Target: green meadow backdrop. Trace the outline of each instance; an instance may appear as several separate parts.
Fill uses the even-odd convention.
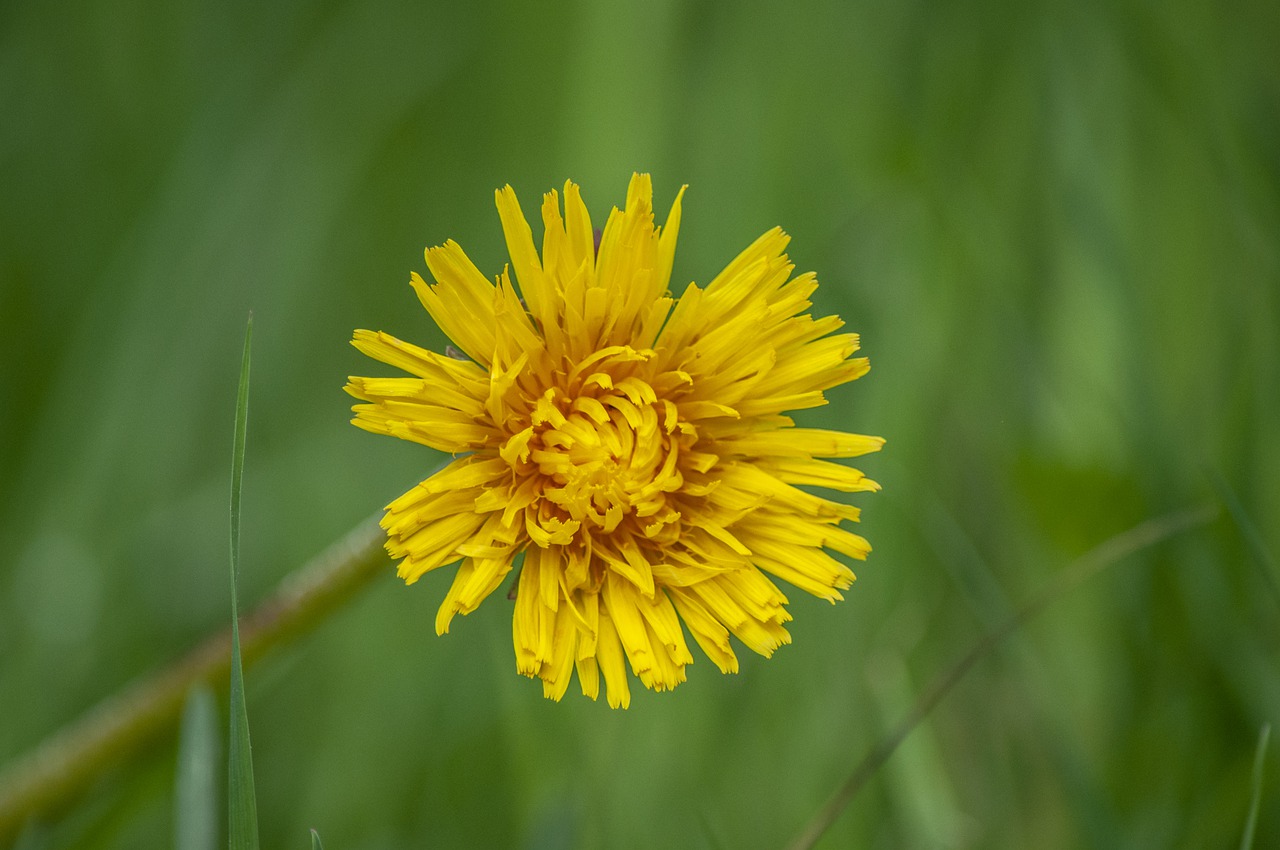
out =
[[[456,238],[488,274],[506,261],[492,190],[511,182],[531,213],[541,193],[573,177],[600,223],[636,169],[653,173],[659,210],[688,182],[673,284],[708,280],[763,230],[782,224],[799,269],[819,272],[815,311],[840,314],[862,337],[873,371],[800,421],[886,436],[886,450],[859,463],[885,490],[856,496],[874,553],[839,606],[792,594],[794,644],[728,678],[700,656],[674,694],[639,693],[627,713],[570,693],[557,705],[514,671],[508,603],[501,592],[439,639],[432,621],[450,580],[439,573],[406,590],[390,568],[329,620],[247,671],[263,847],[304,847],[314,826],[330,850],[430,847],[782,847],[939,672],[1079,554],[1145,519],[1201,504],[1221,508],[1215,521],[1127,559],[1061,599],[977,667],[855,799],[820,847],[921,848],[1238,847],[1245,826],[1258,731],[1280,713],[1280,83],[1280,6],[1273,2],[1028,2],[606,3],[97,0],[66,4],[11,0],[0,6],[0,763],[16,758],[127,682],[170,661],[228,622],[227,499],[235,392],[246,314],[254,312],[255,340],[245,488],[241,607],[249,611],[286,575],[429,472],[440,459],[424,447],[364,433],[348,424],[347,374],[389,374],[347,345],[352,328],[381,329],[438,349],[445,343],[407,285],[425,246]],[[26,848],[161,848],[172,840],[175,734],[111,768],[69,809],[26,832]],[[1255,847],[1280,847],[1280,756],[1269,752]]]

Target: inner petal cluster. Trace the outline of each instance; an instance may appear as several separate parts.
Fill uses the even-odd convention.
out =
[[[552,389],[541,398],[531,417],[531,425],[506,443],[503,454],[517,475],[539,477],[542,497],[585,534],[613,535],[626,520],[630,531],[641,530],[650,539],[680,516],[668,497],[679,490],[684,480],[678,467],[677,410],[670,402],[661,406],[648,385],[633,377],[624,378],[615,388],[605,373],[597,373],[574,399]]]

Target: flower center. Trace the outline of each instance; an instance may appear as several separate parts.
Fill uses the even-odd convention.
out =
[[[528,485],[532,500],[528,512],[531,537],[542,545],[565,544],[597,532],[608,536],[620,529],[651,538],[676,532],[671,526],[681,518],[670,497],[685,484],[680,465],[681,451],[693,442],[680,428],[676,405],[657,399],[650,385],[630,376],[614,386],[609,379],[581,388],[573,398],[558,388],[548,389],[531,407],[528,427],[511,437],[501,453]]]

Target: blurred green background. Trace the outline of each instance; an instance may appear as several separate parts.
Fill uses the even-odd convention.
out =
[[[492,274],[506,259],[491,191],[510,181],[533,212],[541,192],[575,178],[600,223],[635,169],[653,172],[660,210],[688,182],[675,282],[705,281],[768,226],[787,228],[794,262],[823,280],[815,310],[840,313],[862,335],[873,372],[800,420],[887,436],[887,451],[860,464],[885,490],[857,498],[875,553],[841,606],[793,596],[794,644],[725,678],[702,656],[674,694],[640,693],[628,713],[570,694],[558,705],[513,671],[509,603],[498,595],[440,639],[431,624],[449,579],[438,574],[406,590],[390,572],[315,632],[249,670],[248,686],[264,847],[304,847],[313,825],[331,850],[420,847],[780,847],[942,668],[1076,555],[1146,518],[1234,494],[1259,533],[1253,548],[1230,515],[1131,559],[1064,598],[973,673],[859,796],[822,846],[885,848],[1236,847],[1243,829],[1259,725],[1280,720],[1280,528],[1280,6],[1273,2],[909,2],[572,4],[335,2],[7,2],[0,6],[0,762],[23,752],[127,681],[176,657],[228,619],[226,504],[235,384],[246,312],[256,320],[245,507],[242,607],[433,468],[431,451],[351,428],[341,386],[347,374],[390,374],[346,345],[353,327],[380,329],[439,348],[445,343],[407,286],[424,247],[454,237]],[[38,835],[51,848],[165,847],[171,832],[173,740],[110,772],[76,808]],[[1280,846],[1280,762],[1273,743],[1256,847]]]

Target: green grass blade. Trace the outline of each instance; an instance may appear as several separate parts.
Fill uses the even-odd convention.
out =
[[[1126,557],[1190,529],[1203,525],[1218,515],[1216,509],[1207,506],[1174,513],[1151,519],[1110,538],[1086,553],[1060,572],[999,626],[973,645],[967,654],[937,676],[895,728],[879,739],[846,780],[787,847],[791,850],[811,850],[861,789],[907,738],[976,664],[991,653],[1006,639],[1051,604],[1090,577]]]
[[[214,850],[219,830],[217,825],[218,795],[216,784],[216,766],[219,755],[218,726],[214,696],[207,686],[196,686],[189,691],[184,710],[180,734],[176,783],[174,823],[174,850]]]
[[[323,850],[323,848],[318,834],[315,829],[311,829],[310,832],[311,838],[312,850]]]
[[[1270,724],[1265,722],[1261,728],[1256,750],[1252,774],[1252,787],[1250,808],[1246,820],[1245,829],[1240,846],[1240,850],[1252,850],[1262,793],[1262,786],[1265,760],[1270,734]]]
[[[724,845],[719,838],[712,825],[709,818],[704,811],[698,811],[698,820],[708,847],[712,850],[724,850]]]
[[[252,762],[238,624],[237,583],[239,571],[241,496],[247,423],[252,321],[251,313],[247,325],[242,361],[235,419],[230,516],[232,628],[232,646],[228,764],[228,803],[229,847],[233,850],[259,850],[259,839]]]
[[[34,821],[27,824],[17,838],[10,850],[46,850],[50,845],[45,829]]]
[[[1221,475],[1214,473],[1214,482],[1237,528],[1240,533],[1265,584],[1275,600],[1280,604],[1280,582],[1277,578],[1277,566],[1266,545],[1258,528],[1252,521],[1236,493]]]

